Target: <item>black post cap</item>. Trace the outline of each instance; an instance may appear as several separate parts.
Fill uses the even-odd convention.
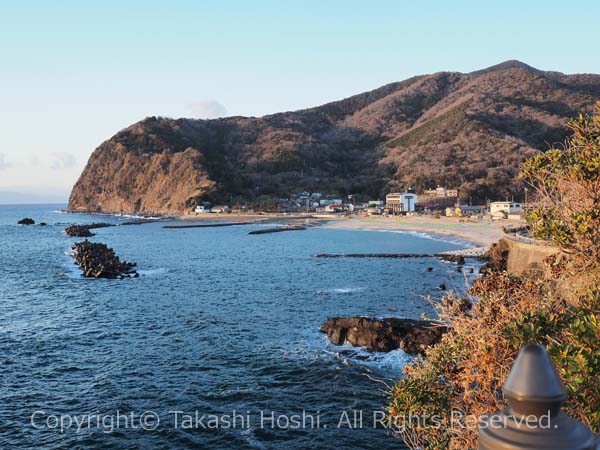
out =
[[[535,344],[526,344],[519,353],[504,385],[503,392],[509,403],[513,412],[519,414],[545,414],[549,412],[553,415],[559,411],[567,396],[565,388],[546,350],[542,346]]]
[[[510,372],[503,388],[509,407],[505,412],[499,412],[483,417],[479,425],[478,450],[598,450],[592,431],[582,423],[569,417],[560,411],[560,407],[567,397],[565,388],[546,350],[541,345],[529,344],[522,348]]]

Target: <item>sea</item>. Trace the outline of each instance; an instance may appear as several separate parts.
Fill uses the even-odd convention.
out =
[[[456,265],[431,258],[407,259],[316,259],[318,253],[433,253],[468,248],[470,243],[451,238],[417,233],[317,228],[273,234],[247,235],[265,225],[246,225],[212,228],[164,229],[165,221],[97,229],[91,240],[108,244],[122,259],[138,262],[139,278],[108,280],[84,278],[70,256],[71,245],[80,239],[62,233],[67,224],[99,222],[124,223],[132,218],[101,215],[70,214],[62,212],[66,205],[0,206],[0,449],[336,449],[404,449],[382,419],[388,400],[387,393],[412,358],[400,350],[376,354],[357,347],[332,345],[318,329],[328,317],[356,315],[415,318],[434,314],[427,297],[440,298],[439,284],[463,292],[477,272],[478,262],[467,259],[467,266],[476,268],[473,276],[456,272]],[[48,225],[16,225],[25,216]]]

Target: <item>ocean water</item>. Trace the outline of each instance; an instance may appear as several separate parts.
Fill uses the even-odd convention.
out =
[[[188,229],[163,229],[164,222],[97,229],[92,240],[109,244],[121,258],[139,263],[139,279],[113,280],[83,279],[69,255],[70,245],[77,240],[61,233],[67,224],[99,221],[122,222],[123,218],[58,213],[64,205],[0,206],[0,449],[348,449],[403,449],[402,443],[372,423],[386,407],[385,385],[400,377],[403,365],[411,359],[400,350],[381,355],[346,346],[332,346],[318,330],[327,317],[358,315],[416,318],[432,311],[423,296],[439,296],[438,284],[464,289],[467,282],[454,265],[433,259],[316,259],[317,253],[437,252],[465,248],[468,244],[460,241],[416,234],[321,229],[261,235],[246,234],[260,225]],[[23,216],[46,222],[48,227],[15,225]]]

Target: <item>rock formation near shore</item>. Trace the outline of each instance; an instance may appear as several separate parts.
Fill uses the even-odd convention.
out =
[[[81,268],[84,277],[91,278],[106,278],[110,279],[136,277],[140,275],[135,271],[136,263],[124,261],[121,261],[115,253],[113,249],[102,243],[96,243],[87,240],[73,244],[72,253],[76,263]]]
[[[395,318],[377,319],[357,316],[348,318],[328,318],[319,331],[327,334],[330,341],[336,345],[341,345],[347,342],[355,346],[365,347],[369,350],[386,352],[396,349],[401,349],[411,354],[422,354],[426,347],[437,343],[443,334],[447,331],[447,327],[427,321]]]
[[[522,190],[516,175],[521,162],[536,151],[565,140],[565,121],[581,111],[590,111],[600,94],[600,75],[569,75],[538,70],[517,61],[510,61],[487,69],[466,74],[447,72],[418,76],[339,101],[309,109],[260,117],[232,117],[214,120],[177,119],[149,117],[119,132],[95,150],[70,196],[69,209],[76,211],[88,211],[144,213],[179,213],[207,200],[218,202],[260,202],[305,190],[340,194],[363,194],[378,198],[388,191],[408,187],[423,188],[441,184],[460,189],[462,196],[475,202],[491,198],[520,197]]]
[[[68,236],[77,237],[90,237],[95,235],[89,230],[100,228],[111,227],[115,225],[107,223],[91,223],[93,224],[80,225],[74,224],[69,226],[65,228],[65,232]]]

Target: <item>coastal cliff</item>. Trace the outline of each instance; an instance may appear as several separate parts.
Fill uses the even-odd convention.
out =
[[[378,197],[388,191],[408,187],[423,188],[438,184],[459,188],[463,197],[475,201],[520,194],[522,190],[516,175],[523,160],[550,143],[562,142],[566,138],[565,122],[579,111],[589,111],[600,94],[600,75],[566,75],[538,70],[517,61],[510,61],[484,70],[466,74],[445,72],[415,77],[319,107],[255,118],[234,117],[212,120],[176,119],[149,117],[119,132],[94,151],[70,195],[69,210],[76,211],[147,213],[180,213],[204,201],[223,202],[256,202],[305,190],[339,194],[361,194]]]

